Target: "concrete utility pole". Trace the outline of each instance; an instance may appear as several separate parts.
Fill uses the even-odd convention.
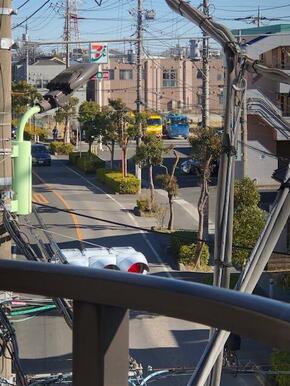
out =
[[[203,43],[202,66],[202,73],[203,71],[202,78],[202,128],[209,128],[209,39],[207,34],[203,31]],[[203,0],[203,12],[207,17],[209,14],[209,5],[208,0]]]
[[[65,41],[69,42],[70,38],[70,0],[66,0],[66,11],[65,18],[66,16],[65,29]],[[70,67],[69,66],[69,43],[67,43],[65,47],[66,47],[66,68]]]
[[[10,196],[12,180],[11,157],[11,52],[10,50],[12,45],[11,32],[11,16],[12,12],[11,5],[11,0],[3,0],[0,10],[0,94],[0,144],[0,192],[2,201],[6,204],[10,205]],[[3,223],[3,211],[1,208],[0,215],[0,259],[11,259],[11,242]],[[11,361],[3,356],[0,359],[0,377],[11,380]]]
[[[137,77],[136,100],[136,113],[138,128],[138,135],[136,140],[136,144],[137,148],[140,145],[142,136],[142,132],[141,111],[141,103],[142,81],[142,50],[143,28],[143,0],[137,0]],[[136,164],[135,167],[135,174],[137,178],[141,180],[141,167]]]

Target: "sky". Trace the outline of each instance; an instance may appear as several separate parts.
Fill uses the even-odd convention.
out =
[[[78,27],[81,40],[90,40],[94,41],[112,39],[133,38],[136,30],[136,12],[137,0],[101,0],[101,6],[94,0],[78,0]],[[143,6],[145,10],[154,9],[156,16],[154,21],[144,21],[144,47],[151,52],[159,53],[177,44],[186,45],[186,37],[197,37],[201,35],[199,28],[171,10],[164,0],[143,0]],[[266,18],[261,25],[279,24],[290,23],[290,3],[285,0],[275,0],[275,7],[272,0],[243,0],[242,2],[230,0],[209,0],[210,6],[210,14],[216,21],[221,22],[230,28],[248,28],[256,26],[248,20],[233,20],[239,18],[257,16],[259,6],[261,11],[261,16]],[[65,1],[57,0],[13,0],[13,8],[20,8],[17,15],[13,17],[13,27],[22,22],[41,6],[45,4],[42,9],[27,21],[28,33],[31,40],[54,40],[61,41],[63,36],[64,22],[64,9]],[[25,24],[13,29],[14,39],[20,38],[25,31]],[[130,44],[120,43],[110,43],[110,47],[128,49]],[[191,0],[190,4],[197,7],[201,1]],[[155,39],[154,41],[146,41],[146,38]]]

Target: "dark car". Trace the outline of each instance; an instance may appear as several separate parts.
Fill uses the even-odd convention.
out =
[[[202,175],[201,174],[201,162],[198,160],[193,159],[189,159],[181,163],[181,170],[183,174],[190,174],[198,176]],[[219,161],[214,161],[212,165],[212,170],[211,174],[213,177],[217,177],[218,173],[219,165]]]
[[[32,147],[32,164],[34,165],[38,165],[51,166],[51,156],[46,146],[42,144],[33,144]]]

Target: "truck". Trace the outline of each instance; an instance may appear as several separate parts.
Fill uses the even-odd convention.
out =
[[[157,114],[151,114],[147,119],[147,124],[145,128],[145,135],[154,135],[158,137],[162,137],[162,131],[163,121],[161,116]]]
[[[182,137],[186,139],[189,135],[189,124],[188,119],[186,115],[174,114],[168,114],[166,117],[165,128],[167,136],[167,137],[172,139],[175,138]]]

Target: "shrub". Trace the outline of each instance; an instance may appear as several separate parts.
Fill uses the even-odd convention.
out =
[[[191,231],[177,231],[173,233],[172,232],[170,239],[170,248],[172,253],[177,260],[178,258],[179,250],[182,245],[189,245],[195,242],[196,242],[196,233]]]
[[[80,156],[76,158],[76,165],[82,170],[86,173],[93,173],[99,168],[104,168],[104,166],[105,162],[95,155],[93,154],[86,153],[82,153],[81,158]]]
[[[184,264],[185,265],[192,265],[193,263],[196,245],[197,244],[193,243],[189,245],[182,245],[179,250],[178,257],[178,261]],[[208,266],[209,256],[209,249],[207,244],[203,244],[200,260],[200,264],[199,262],[200,267],[206,267]]]
[[[70,152],[69,155],[69,162],[71,165],[75,165],[77,164],[77,160],[80,156],[80,153],[78,152]]]
[[[274,351],[272,354],[271,360],[272,364],[272,367],[274,371],[290,371],[290,353],[288,352],[278,351]],[[278,386],[289,386],[290,384],[290,376],[287,374],[279,374],[275,376],[276,380]]]
[[[149,203],[149,198],[145,196],[141,196],[140,199],[137,199],[136,203],[139,210],[143,212],[149,211],[150,206]]]
[[[100,168],[96,170],[97,178],[109,186],[116,192],[123,194],[137,194],[140,189],[141,181],[131,174],[129,174],[124,179],[121,172],[111,170],[107,170]]]
[[[64,155],[71,153],[73,150],[73,145],[71,144],[64,144],[63,142],[55,141],[50,143],[50,149],[54,155],[55,153],[59,154]]]
[[[48,134],[47,130],[38,126],[34,126],[27,124],[25,125],[24,134],[24,138],[25,140],[29,140],[34,139],[35,134],[37,136],[38,136],[40,141],[43,141],[47,139],[48,135]]]

